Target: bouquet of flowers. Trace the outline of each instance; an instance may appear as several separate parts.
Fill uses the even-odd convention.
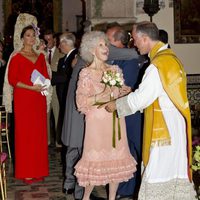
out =
[[[115,71],[107,70],[109,71],[105,71],[103,74],[102,80],[101,82],[110,87],[117,86],[115,87],[121,88],[124,83],[124,81],[120,73]]]
[[[102,78],[101,83],[105,84],[105,90],[107,86],[111,88],[110,101],[114,100],[114,95],[112,91],[112,88],[115,87],[121,88],[123,86],[124,82],[124,81],[122,76],[123,75],[116,71],[108,70],[104,72]],[[121,134],[120,121],[118,117],[117,119],[117,113],[115,110],[113,113],[113,128],[112,141],[112,145],[115,149],[116,145],[116,139],[115,141],[116,135],[116,128],[115,123],[116,125],[116,118],[118,122],[118,140],[122,139],[121,138]],[[97,102],[96,105],[101,105],[105,103],[106,102],[102,103]]]

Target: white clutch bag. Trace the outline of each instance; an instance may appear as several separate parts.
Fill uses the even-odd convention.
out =
[[[38,70],[34,69],[31,75],[31,81],[33,84],[34,85],[39,84],[43,86],[44,86],[44,90],[40,93],[43,95],[47,96],[48,94],[47,88],[48,89],[50,85],[50,80],[45,78]]]

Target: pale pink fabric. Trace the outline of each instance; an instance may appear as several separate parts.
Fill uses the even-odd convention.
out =
[[[3,152],[0,154],[0,159],[1,163],[5,162],[7,158],[7,153]]]
[[[120,141],[116,136],[116,148],[112,148],[112,132],[113,128],[112,123],[112,113],[108,113],[104,108],[98,110],[96,106],[87,104],[87,98],[100,92],[104,91],[104,84],[101,83],[102,73],[101,71],[96,71],[89,68],[84,68],[80,73],[76,95],[76,99],[78,108],[80,112],[84,113],[86,117],[86,122],[85,137],[82,157],[75,167],[75,174],[77,177],[78,181],[81,186],[94,185],[104,185],[108,183],[117,182],[115,183],[126,181],[131,178],[136,170],[136,162],[130,153],[128,146],[126,134],[125,122],[124,118],[120,120],[121,124],[121,133],[122,137]],[[114,92],[115,97],[119,96],[119,90],[117,87]],[[117,67],[113,67],[111,68],[121,72],[121,70]],[[116,124],[116,134],[117,136],[117,122]]]

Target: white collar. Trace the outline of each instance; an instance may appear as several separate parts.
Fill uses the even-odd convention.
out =
[[[72,49],[67,53],[66,58],[70,55],[73,50],[75,50],[75,48]]]
[[[49,54],[49,50],[51,50],[51,54],[53,55],[55,51],[56,47],[55,45],[54,47],[50,49],[48,47],[47,51]]]
[[[165,45],[161,47],[158,51],[158,52],[165,49],[168,49],[168,44],[165,44]],[[148,57],[150,57],[150,51],[148,54]]]

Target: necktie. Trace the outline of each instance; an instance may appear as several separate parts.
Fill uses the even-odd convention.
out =
[[[52,60],[51,56],[52,58],[51,52],[52,54],[52,50],[50,48],[49,50],[49,54],[48,59],[50,66],[51,64],[51,58]]]

